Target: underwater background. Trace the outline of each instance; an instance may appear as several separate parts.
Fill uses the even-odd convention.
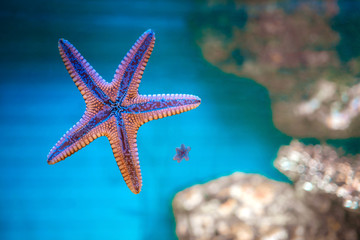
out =
[[[205,1],[177,0],[139,1],[36,1],[14,1],[1,3],[0,16],[1,21],[0,68],[0,133],[0,239],[177,239],[175,233],[175,222],[170,203],[176,193],[190,186],[236,172],[257,173],[275,180],[288,181],[272,164],[280,146],[290,142],[291,137],[274,126],[269,90],[247,77],[240,77],[230,71],[225,71],[214,63],[205,59],[201,47],[200,27],[212,22],[215,17],[204,14]],[[82,97],[66,70],[58,52],[57,42],[60,37],[70,41],[105,80],[111,81],[118,65],[139,36],[150,27],[156,33],[156,40],[154,50],[144,73],[139,90],[140,94],[175,93],[197,94],[203,101],[197,109],[178,115],[150,122],[141,127],[137,136],[140,163],[143,179],[143,187],[140,194],[135,195],[127,187],[117,166],[108,141],[104,136],[65,160],[54,165],[48,165],[46,161],[48,152],[65,132],[79,120],[85,110],[85,105]],[[191,147],[190,160],[179,163],[173,160],[175,149],[182,144]],[[217,22],[227,25],[234,21],[241,29],[247,22],[246,14],[241,10],[241,17]],[[353,135],[349,145],[355,153],[358,149],[358,139]],[[355,33],[360,25],[357,18],[352,20]],[[349,9],[348,2],[343,1],[339,8]],[[345,62],[353,56],[341,54]],[[223,15],[213,15],[223,19]],[[360,40],[359,36],[352,41]],[[359,55],[359,50],[353,54]]]

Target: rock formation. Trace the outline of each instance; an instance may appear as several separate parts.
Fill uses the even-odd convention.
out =
[[[288,135],[295,137],[311,137],[322,139],[346,138],[360,136],[360,82],[358,78],[360,72],[359,41],[352,43],[358,33],[345,9],[341,13],[337,0],[320,1],[260,0],[253,1],[237,0],[232,1],[212,0],[207,0],[191,20],[194,35],[205,59],[212,64],[225,72],[252,79],[268,89],[272,100],[273,120],[276,127]],[[352,5],[349,9],[360,8],[360,4],[348,3]]]
[[[288,146],[284,146],[280,148],[279,152],[274,164],[279,170],[291,179],[299,190],[316,193],[318,192],[326,194],[331,198],[339,198],[345,208],[352,210],[360,211],[360,155],[353,156],[349,155],[345,156],[342,152],[327,145],[305,145],[295,140]]]
[[[220,178],[201,185],[196,185],[178,193],[173,200],[173,209],[176,221],[176,234],[180,240],[203,240],[207,239],[220,240],[238,239],[243,240],[281,240],[289,239],[304,240],[355,240],[359,238],[360,217],[352,212],[348,212],[337,202],[320,193],[305,197],[298,197],[297,192],[290,184],[273,181],[258,175],[235,173],[229,176]]]

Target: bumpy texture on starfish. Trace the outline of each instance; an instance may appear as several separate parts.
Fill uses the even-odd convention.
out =
[[[117,163],[125,181],[130,190],[136,194],[140,192],[142,185],[142,179],[140,169],[136,139],[138,129],[143,124],[149,121],[181,113],[199,107],[201,99],[196,96],[184,94],[178,94],[138,95],[138,88],[146,65],[153,49],[155,41],[155,33],[149,29],[139,38],[124,58],[117,70],[111,83],[106,82],[90,65],[80,54],[71,43],[63,39],[59,39],[59,50],[67,70],[83,96],[86,104],[86,110],[80,121],[73,126],[56,144],[51,150],[48,156],[48,164],[54,164],[66,158],[87,145],[95,139],[101,136],[106,136],[109,140]]]
[[[182,143],[180,148],[176,148],[176,154],[173,159],[174,160],[178,161],[179,164],[183,158],[187,161],[189,160],[189,151],[192,149],[189,147],[185,147],[184,143],[183,145]]]

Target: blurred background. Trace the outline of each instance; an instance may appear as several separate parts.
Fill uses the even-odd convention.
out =
[[[235,0],[199,0],[73,1],[41,0],[27,1],[15,0],[1,3],[0,77],[0,239],[177,239],[175,232],[175,221],[171,205],[174,195],[185,188],[236,172],[257,173],[272,179],[288,182],[287,178],[272,166],[279,147],[290,142],[294,136],[306,143],[327,142],[352,154],[359,153],[360,119],[359,115],[360,93],[359,77],[360,71],[360,5],[359,1]],[[85,105],[81,95],[68,74],[58,53],[57,40],[63,37],[72,43],[104,79],[111,81],[118,64],[140,35],[149,28],[156,32],[156,41],[154,50],[144,73],[139,90],[140,94],[173,93],[187,93],[199,96],[203,101],[197,109],[178,115],[147,123],[140,128],[138,135],[138,149],[144,185],[140,194],[134,195],[126,186],[115,162],[108,139],[100,138],[62,162],[49,166],[46,161],[48,152],[65,132],[79,120],[85,110]],[[191,147],[190,160],[178,163],[172,159],[181,143]]]

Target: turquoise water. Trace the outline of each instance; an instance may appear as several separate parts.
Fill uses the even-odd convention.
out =
[[[282,134],[273,126],[269,95],[265,88],[248,79],[243,79],[223,73],[205,61],[194,41],[188,26],[188,18],[194,7],[192,1],[145,1],[124,1],[14,1],[0,11],[3,31],[0,49],[1,59],[0,106],[1,110],[0,167],[0,239],[151,239],[175,239],[175,224],[171,207],[171,199],[179,190],[237,171],[257,173],[279,180],[287,180],[271,165],[279,146],[289,142],[290,138]],[[126,186],[115,162],[108,140],[104,137],[98,139],[66,160],[51,166],[46,163],[47,154],[60,137],[82,116],[86,105],[66,70],[58,53],[57,40],[62,37],[70,41],[105,79],[111,81],[116,68],[137,38],[148,28],[154,29],[157,38],[154,50],[144,74],[139,91],[143,94],[166,93],[189,93],[200,96],[203,102],[197,109],[178,115],[147,123],[140,128],[138,135],[138,147],[144,186],[140,194],[134,195]],[[176,150],[182,143],[191,147],[190,160],[179,163],[172,160]]]

